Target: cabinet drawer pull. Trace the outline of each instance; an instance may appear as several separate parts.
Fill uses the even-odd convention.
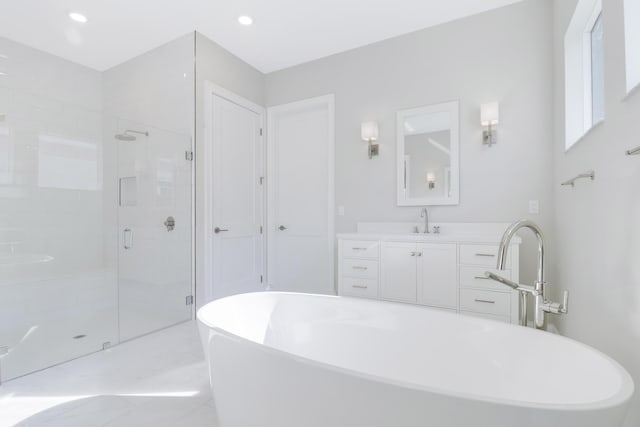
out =
[[[479,299],[475,299],[475,302],[489,304],[495,304],[495,301]]]
[[[358,266],[352,266],[352,269],[357,270],[368,270],[368,267]]]
[[[492,279],[482,276],[475,276],[474,279],[479,280],[490,280]]]
[[[366,285],[352,285],[353,288],[362,289],[368,289],[368,286]]]
[[[357,251],[366,251],[367,249],[368,248],[356,247],[352,247],[352,250]]]
[[[494,257],[497,255],[493,254],[479,253],[476,253],[475,256],[482,257]]]

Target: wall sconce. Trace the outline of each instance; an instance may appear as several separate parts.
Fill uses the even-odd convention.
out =
[[[481,104],[481,125],[487,128],[483,132],[483,144],[489,145],[489,147],[497,143],[497,131],[493,127],[499,124],[499,102],[492,102],[492,103]]]
[[[378,126],[377,122],[372,121],[362,123],[361,128],[361,134],[362,140],[368,142],[368,153],[369,159],[371,159],[379,154],[379,144],[372,144],[372,142],[377,141],[378,137]]]
[[[427,173],[427,183],[429,190],[433,190],[435,187],[435,180],[436,182],[435,174],[433,173]]]

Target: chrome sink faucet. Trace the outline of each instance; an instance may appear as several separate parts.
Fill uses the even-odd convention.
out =
[[[428,210],[425,206],[421,211],[421,218],[425,219],[424,220],[424,229],[423,233],[426,234],[430,234],[429,227],[429,219]]]
[[[511,225],[505,232],[503,236],[499,247],[498,256],[497,269],[501,270],[505,270],[506,263],[510,242],[514,235],[522,228],[528,228],[535,234],[538,244],[537,278],[533,286],[521,285],[490,272],[485,273],[486,277],[496,281],[519,291],[521,296],[520,301],[520,324],[526,326],[527,322],[526,305],[526,298],[527,294],[531,294],[535,298],[534,321],[534,326],[538,329],[544,327],[546,313],[559,314],[566,314],[568,311],[568,301],[569,295],[568,291],[564,291],[563,303],[555,303],[548,300],[545,292],[547,283],[544,280],[544,239],[542,231],[534,222],[527,220],[521,220]]]

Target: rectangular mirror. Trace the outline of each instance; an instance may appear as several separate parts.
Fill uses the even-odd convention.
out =
[[[459,102],[455,101],[446,103],[399,111],[397,115],[397,205],[402,206],[457,205],[459,201]]]

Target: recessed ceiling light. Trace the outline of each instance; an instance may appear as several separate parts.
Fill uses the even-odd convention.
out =
[[[71,12],[70,14],[69,12],[69,17],[73,20],[80,23],[85,23],[88,21],[87,17],[80,13],[76,12]]]
[[[252,18],[249,16],[243,15],[238,18],[238,22],[243,25],[248,26],[252,25],[253,23],[253,18]]]

